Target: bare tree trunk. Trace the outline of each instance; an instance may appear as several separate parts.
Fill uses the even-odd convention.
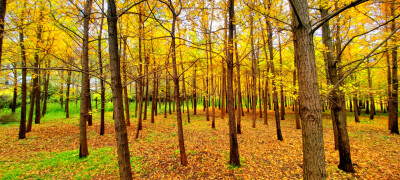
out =
[[[44,92],[44,96],[43,100],[44,99],[42,112],[42,116],[44,116],[47,110],[47,105],[48,93],[48,89],[49,85],[50,73],[49,75],[46,71],[45,73],[45,77]],[[66,101],[66,105],[67,107],[67,103]],[[68,92],[68,89],[67,90]]]
[[[193,82],[193,100],[194,108],[193,106],[194,111],[193,114],[196,115],[197,115],[197,89],[196,78],[197,66],[195,63],[194,67]]]
[[[256,128],[256,122],[257,116],[256,112],[257,108],[256,109],[257,101],[257,78],[256,80],[257,69],[254,45],[254,38],[253,36],[254,32],[253,23],[254,25],[253,18],[253,12],[250,12],[250,27],[251,45],[251,49],[252,67],[252,86],[253,84],[252,91],[253,91],[252,98],[252,109],[253,113],[252,120],[252,128]]]
[[[127,39],[125,38],[123,39],[124,43],[123,58],[123,62],[124,66],[122,68],[123,77],[123,81],[125,85],[124,87],[123,85],[124,99],[125,111],[126,125],[129,126],[130,126],[130,121],[129,106],[129,102],[127,86],[127,69],[128,65],[126,57]]]
[[[109,42],[110,65],[111,77],[111,85],[113,96],[113,101],[115,117],[115,129],[117,145],[117,149],[119,169],[120,179],[128,180],[132,179],[132,174],[130,160],[130,156],[128,144],[128,140],[126,126],[124,118],[123,105],[122,90],[120,68],[120,61],[118,53],[118,42],[117,21],[118,19],[115,1],[113,0],[108,0],[108,17],[107,15]]]
[[[274,68],[273,57],[273,39],[272,41],[273,34],[272,27],[271,23],[267,20],[266,22],[267,28],[268,41],[269,59],[269,65],[271,72],[273,75],[272,84],[273,98],[275,118],[276,123],[277,137],[278,140],[283,141],[283,137],[281,132],[280,121],[279,111],[278,98],[277,90],[275,81],[276,77],[275,66]],[[268,7],[269,10],[271,5],[271,4],[269,2]]]
[[[371,69],[369,65],[369,60],[367,60],[367,67],[368,83],[369,89],[370,105],[370,120],[373,120],[374,119],[375,109],[375,104],[374,97],[372,91],[372,82],[371,73]]]
[[[14,115],[16,110],[17,104],[18,88],[18,77],[17,70],[13,69],[15,70],[13,70],[14,78],[14,84],[13,97],[12,112]],[[14,63],[14,67],[15,69],[16,65]]]
[[[40,70],[38,69],[35,69],[35,75],[36,75],[34,79],[34,87],[36,88],[35,95],[36,104],[35,113],[35,124],[40,124],[41,115],[40,108],[40,96],[41,92],[40,79]],[[37,34],[36,32],[37,37],[36,46],[34,56],[35,61],[34,66],[37,68],[41,67],[40,66],[39,57],[39,44],[42,40],[41,41],[42,31],[42,26],[40,25],[38,25],[37,30]],[[43,17],[42,12],[41,10],[40,12],[40,18],[42,18]]]
[[[209,55],[211,75],[211,92],[212,110],[212,128],[216,129],[215,128],[215,95],[214,78],[213,65],[212,45],[212,37],[211,30],[212,26],[213,12],[211,12],[211,20],[210,27],[208,35],[209,47]],[[212,4],[212,9],[214,6],[212,2]],[[223,117],[223,115],[220,116]]]
[[[21,139],[27,138],[26,137],[26,132],[28,132],[26,128],[26,107],[27,101],[26,103],[27,95],[27,87],[26,83],[27,69],[23,68],[25,69],[22,69],[22,75],[21,94],[22,94],[21,99],[21,117],[19,130],[19,134],[18,138]],[[20,29],[19,32],[19,40],[21,51],[22,63],[22,67],[26,67],[26,58],[24,42],[24,33],[22,29]],[[32,124],[32,120],[30,124],[31,126]],[[3,0],[4,2],[7,0]]]
[[[101,98],[101,108],[100,127],[100,135],[104,135],[105,131],[105,86],[104,81],[105,77],[103,75],[103,71],[102,52],[102,48],[101,44],[102,38],[103,25],[104,21],[104,15],[102,12],[101,18],[99,34],[98,43],[98,55],[99,61],[100,77],[102,77],[100,80]],[[101,9],[103,12],[104,10],[104,0],[102,0]]]
[[[238,134],[242,134],[241,129],[241,113],[243,112],[242,99],[241,86],[240,69],[240,62],[237,45],[237,41],[235,41],[235,52],[236,58],[237,82],[237,94],[238,92],[237,99],[238,106],[237,123],[237,132]],[[235,38],[237,38],[236,31],[236,26],[233,26],[235,35]]]
[[[292,0],[292,7],[293,33],[295,56],[298,72],[299,96],[300,108],[301,112],[303,145],[303,179],[326,179],[325,153],[324,149],[322,120],[321,109],[321,104],[318,85],[317,72],[315,58],[315,54],[313,42],[313,34],[309,33],[311,31],[308,4],[307,0]]]
[[[66,99],[65,110],[66,114],[66,118],[69,118],[70,116],[69,111],[70,107],[69,109],[70,93],[71,77],[72,71],[68,71],[67,74],[68,72],[67,82],[67,86]]]
[[[390,129],[392,134],[399,134],[398,121],[398,89],[397,64],[397,46],[394,45],[391,52],[392,54],[392,86],[391,97],[389,113],[389,121],[391,126]],[[393,0],[391,6],[391,16],[394,17],[395,15],[395,1]],[[393,21],[391,26],[391,30],[392,32],[396,31],[396,21]],[[393,39],[393,44],[397,44],[397,39],[395,36]]]
[[[139,134],[142,129],[142,122],[143,102],[143,84],[142,71],[143,67],[142,63],[143,61],[142,56],[142,46],[143,30],[143,26],[142,28],[143,23],[142,16],[143,12],[143,8],[142,5],[139,5],[139,12],[140,10],[139,19],[139,40],[138,44],[139,58],[139,70],[138,74],[139,74],[138,84],[138,88],[139,92],[138,99],[139,106],[138,113],[139,111],[138,118],[138,123],[135,137],[136,139],[139,138]]]
[[[157,78],[156,68],[155,67],[156,63],[156,59],[154,58],[153,79],[153,89],[152,100],[151,117],[151,123],[155,123],[155,119],[154,119],[157,112],[157,98],[156,98],[158,93],[156,92],[158,91],[157,84],[158,79]],[[153,46],[152,42],[151,45],[152,46]]]
[[[3,40],[4,36],[3,37],[4,30],[6,9],[7,4],[7,0],[0,0],[0,66],[1,68],[2,51],[3,44]]]
[[[228,2],[229,22],[229,31],[227,51],[228,58],[227,59],[227,89],[226,87],[227,93],[228,103],[229,125],[229,129],[230,151],[230,157],[229,164],[236,166],[240,166],[239,150],[237,138],[237,135],[235,119],[234,103],[233,86],[233,70],[234,66],[233,61],[233,35],[234,27],[233,23],[235,18],[234,17],[234,0],[229,0]]]
[[[82,65],[82,85],[80,99],[80,140],[79,157],[85,157],[89,155],[87,141],[86,123],[89,117],[89,109],[88,102],[90,94],[88,94],[89,84],[89,56],[88,52],[89,48],[88,43],[89,45],[89,28],[90,18],[92,6],[92,0],[86,0],[84,12],[84,20],[83,29],[84,27],[83,36],[83,45],[82,52],[83,50]]]
[[[281,77],[280,92],[281,109],[279,110],[281,110],[280,117],[281,120],[285,120],[285,100],[283,92],[283,88],[282,75],[282,70],[283,66],[281,65],[283,65],[282,60],[282,50],[280,37],[280,33],[278,33],[279,49],[280,64],[280,68],[279,73]]]
[[[343,101],[345,101],[343,93],[338,87],[332,93],[330,98],[331,100],[331,112],[333,120],[336,122],[337,130],[337,139],[340,158],[340,163],[338,167],[343,170],[347,172],[355,172],[351,159],[349,139],[347,131],[347,126],[345,110],[345,105]],[[330,50],[326,52],[326,58],[328,66],[328,70],[330,83],[334,85],[338,83],[339,81],[337,66],[337,62],[335,62],[335,58],[333,53],[334,51],[333,46],[332,39],[330,35],[330,29],[328,21],[322,27],[322,36],[324,45]],[[321,16],[325,16],[329,14],[327,9],[321,9]]]
[[[177,68],[176,57],[175,36],[175,27],[177,18],[177,14],[174,12],[172,12],[173,14],[172,29],[170,35],[171,33],[172,40],[171,44],[172,54],[173,77],[174,85],[174,98],[176,102],[176,107],[178,130],[178,134],[179,142],[181,165],[186,166],[187,166],[188,163],[185,150],[184,140],[183,129],[182,120],[180,95],[179,90],[179,78]],[[171,11],[175,11],[174,8],[171,8]],[[171,5],[170,3],[170,7],[173,7],[172,3]]]
[[[31,132],[32,125],[33,121],[33,116],[34,106],[36,95],[36,91],[35,93],[36,88],[34,86],[34,82],[35,81],[31,80],[32,89],[30,95],[30,105],[29,109],[30,107],[28,118],[28,124],[26,132]]]

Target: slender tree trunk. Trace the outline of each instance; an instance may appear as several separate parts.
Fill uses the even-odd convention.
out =
[[[102,35],[104,19],[104,15],[102,12],[100,23],[100,27],[98,41],[98,53],[100,74],[98,75],[101,77],[100,80],[101,98],[101,108],[100,127],[100,135],[104,135],[105,131],[105,86],[104,82],[105,76],[103,76],[103,68],[102,51],[102,47],[101,43],[102,39]],[[104,10],[104,0],[102,0],[101,8],[103,12]]]
[[[347,131],[347,127],[345,109],[345,105],[344,101],[345,101],[343,93],[338,87],[337,89],[333,90],[331,97],[331,111],[333,120],[336,122],[337,128],[337,139],[340,158],[340,163],[338,167],[343,170],[347,172],[355,172],[351,159],[349,139]],[[323,41],[325,45],[329,50],[326,54],[327,61],[328,65],[329,79],[331,84],[337,84],[339,80],[337,67],[333,53],[333,46],[331,37],[330,32],[329,24],[327,21],[322,27],[322,33]],[[328,9],[321,9],[321,16],[324,16],[328,14]]]
[[[30,95],[30,103],[28,119],[28,124],[26,132],[31,132],[31,131],[33,120],[34,105],[36,96],[35,97],[36,93],[36,88],[34,86],[34,82],[35,81],[31,80],[32,89]]]
[[[13,97],[12,110],[12,114],[15,114],[16,109],[17,105],[18,88],[18,77],[17,70],[13,70],[14,78],[14,84]],[[15,64],[14,67],[16,67]]]
[[[234,25],[233,23],[235,18],[234,17],[234,0],[229,0],[228,2],[229,22],[229,32],[227,50],[227,86],[226,91],[227,89],[228,106],[227,106],[229,117],[229,129],[230,151],[230,157],[229,164],[236,166],[240,166],[239,150],[237,138],[237,132],[235,120],[234,104],[233,87],[233,70],[234,66],[233,61],[233,35]],[[224,95],[223,98],[225,98]]]
[[[22,69],[22,75],[21,94],[22,94],[21,99],[21,117],[20,121],[19,134],[18,138],[21,139],[27,138],[26,137],[26,132],[30,132],[26,130],[26,107],[27,101],[26,103],[27,95],[27,87],[26,83],[27,69],[23,68],[25,69]],[[23,30],[20,29],[19,32],[19,40],[21,51],[22,63],[22,67],[26,67],[26,58],[24,42],[24,34]],[[32,125],[32,121],[31,120],[30,126]],[[5,4],[5,2],[7,0],[3,0]]]
[[[390,129],[392,134],[399,134],[398,121],[398,89],[397,64],[397,49],[398,49],[396,45],[397,41],[397,37],[393,37],[393,46],[395,46],[391,49],[392,57],[392,86],[390,106],[389,113],[390,125],[391,125]],[[395,0],[392,0],[391,7],[391,16],[394,17],[395,15]],[[393,21],[391,25],[391,30],[392,32],[396,31],[396,21]]]
[[[193,114],[196,115],[197,115],[197,89],[196,78],[197,66],[195,63],[194,67],[193,82],[193,105],[194,103],[193,112],[194,110]]]
[[[36,104],[35,111],[35,124],[40,124],[41,115],[40,108],[40,96],[41,92],[40,77],[40,71],[39,69],[35,69],[35,75],[36,75],[34,79],[34,87],[36,88],[35,95]],[[34,66],[37,68],[40,68],[39,55],[39,47],[40,49],[39,43],[41,43],[42,30],[42,26],[40,25],[38,25],[37,30],[37,34],[36,32],[37,37],[36,46],[34,56],[35,62]],[[43,11],[40,11],[40,15],[41,19],[43,17],[42,12]]]
[[[127,86],[127,69],[128,65],[126,57],[127,39],[125,38],[122,40],[124,41],[123,58],[123,62],[124,66],[122,68],[123,80],[124,84],[123,88],[124,96],[125,113],[126,125],[129,126],[130,126],[130,122],[129,105],[129,100]]]
[[[85,157],[89,155],[87,141],[86,123],[89,117],[89,108],[88,103],[89,98],[88,97],[90,96],[87,91],[88,88],[89,90],[89,73],[88,75],[89,69],[89,56],[88,52],[89,46],[88,48],[89,40],[88,42],[89,36],[89,26],[90,16],[92,7],[92,0],[87,0],[85,4],[84,15],[84,24],[83,26],[84,30],[83,41],[83,45],[82,52],[83,50],[82,67],[82,85],[80,99],[80,140],[79,157]]]
[[[151,119],[151,123],[155,123],[155,117],[154,117],[157,111],[157,99],[156,97],[158,93],[157,92],[157,83],[156,78],[157,80],[156,68],[154,67],[153,70],[154,74],[153,72],[153,87],[152,102]],[[154,61],[154,66],[155,66],[156,62],[155,58]]]
[[[184,142],[183,129],[182,122],[181,105],[179,89],[179,78],[177,68],[176,57],[175,36],[175,27],[177,16],[174,11],[173,13],[173,17],[171,34],[172,40],[171,44],[172,52],[172,59],[173,71],[174,91],[174,98],[176,102],[177,118],[178,130],[179,144],[181,161],[181,165],[186,166],[187,166],[188,163],[186,155]]]
[[[211,21],[209,32],[210,31],[208,36],[209,40],[209,55],[211,75],[211,91],[212,115],[212,127],[214,130],[215,126],[215,95],[214,78],[213,65],[212,45],[212,40],[211,31],[212,23]],[[211,14],[212,12],[211,19],[212,22],[213,15],[212,11]],[[221,116],[223,117],[222,114]]]
[[[139,138],[139,134],[142,129],[142,122],[143,102],[143,84],[142,71],[143,67],[142,63],[143,63],[142,45],[143,31],[143,26],[142,28],[143,22],[142,17],[143,9],[142,5],[139,5],[139,12],[140,10],[139,19],[139,40],[138,45],[139,45],[138,49],[139,53],[139,71],[138,88],[139,92],[138,99],[139,106],[138,113],[139,111],[138,118],[138,123],[136,132],[135,139]]]
[[[280,118],[281,120],[285,120],[285,101],[283,89],[282,72],[283,65],[282,60],[282,50],[280,37],[280,33],[278,33],[279,50],[280,64],[280,68],[279,72],[281,80],[279,81],[281,81],[280,88],[280,99],[281,107],[280,111],[281,109]]]
[[[241,129],[241,113],[243,112],[242,99],[241,86],[240,65],[240,61],[238,52],[237,41],[235,41],[235,48],[236,62],[236,66],[237,74],[236,72],[237,78],[237,94],[238,92],[237,99],[238,106],[237,123],[237,132],[238,134],[242,134]],[[237,38],[236,31],[236,26],[233,26],[235,35],[235,38]]]
[[[107,15],[109,42],[110,65],[111,77],[111,85],[113,96],[113,101],[115,117],[115,129],[117,145],[117,149],[119,169],[120,179],[128,180],[133,179],[132,174],[130,160],[130,156],[128,144],[128,140],[126,127],[124,118],[123,105],[122,90],[120,68],[120,61],[118,53],[118,41],[117,22],[118,18],[117,14],[116,5],[114,0],[108,0],[108,15]]]
[[[43,102],[44,100],[43,104],[42,115],[43,116],[46,114],[47,108],[48,91],[49,86],[50,74],[49,75],[46,71],[45,73],[45,77],[44,92],[44,96],[43,100],[44,98]],[[65,106],[67,106],[67,101],[66,104]],[[68,89],[67,90],[68,92]]]
[[[2,51],[4,34],[4,30],[6,10],[7,4],[7,0],[0,0],[0,66],[1,68]]]
[[[66,118],[69,118],[70,116],[69,111],[70,107],[69,109],[70,93],[71,77],[72,71],[68,71],[67,74],[68,72],[67,82],[67,86],[66,99],[65,110],[66,114]]]
[[[253,112],[252,121],[252,128],[256,128],[256,122],[257,116],[256,112],[257,108],[256,109],[257,101],[257,81],[256,77],[257,71],[256,73],[257,68],[254,45],[254,38],[253,36],[254,32],[253,23],[254,25],[253,18],[253,12],[250,12],[250,27],[251,45],[251,49],[252,67],[252,80],[253,85],[252,90],[253,91],[252,96],[252,108]]]

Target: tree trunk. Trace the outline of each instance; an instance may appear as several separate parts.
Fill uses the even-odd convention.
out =
[[[0,68],[1,66],[2,52],[3,42],[4,34],[3,36],[4,30],[5,20],[6,8],[7,4],[7,0],[0,0]]]
[[[193,90],[193,112],[194,110],[193,114],[196,115],[197,115],[197,92],[196,94],[197,90],[196,78],[197,66],[195,63],[194,67],[193,82],[193,87],[194,85]]]
[[[88,52],[89,48],[89,28],[90,18],[92,6],[92,0],[87,0],[85,4],[84,14],[84,18],[83,29],[84,27],[83,36],[83,45],[82,52],[83,50],[82,65],[82,83],[80,99],[80,141],[79,156],[80,158],[85,157],[89,155],[87,141],[86,123],[88,119],[89,115],[89,110],[88,101],[90,96],[87,91],[89,88],[89,56]]]
[[[18,87],[18,77],[17,70],[14,69],[13,71],[14,77],[14,84],[13,97],[12,110],[12,114],[15,114],[15,111],[17,106],[17,102],[18,90],[17,91]],[[14,68],[16,67],[14,64]]]
[[[70,117],[69,112],[69,108],[70,110],[69,105],[70,97],[70,93],[71,77],[72,71],[68,71],[67,74],[68,72],[67,82],[67,86],[66,99],[65,110],[66,114],[66,118],[69,118]]]
[[[242,134],[241,129],[241,113],[243,112],[242,99],[241,86],[240,69],[240,60],[238,52],[237,41],[235,41],[235,52],[236,58],[237,82],[237,94],[238,92],[237,99],[238,106],[237,123],[237,132],[238,134]],[[234,27],[235,38],[237,38],[236,30],[236,26],[232,26]]]
[[[98,41],[98,53],[100,74],[98,75],[101,77],[100,80],[101,98],[101,108],[100,127],[100,135],[104,135],[105,131],[105,86],[104,82],[105,76],[103,76],[103,71],[102,52],[102,48],[101,44],[102,38],[103,25],[104,21],[104,13],[102,13],[101,18],[99,34]],[[102,0],[101,9],[103,12],[104,10],[104,0]]]
[[[127,69],[128,65],[126,57],[127,40],[126,37],[122,40],[124,41],[123,58],[123,64],[124,66],[122,68],[124,87],[123,85],[124,99],[125,111],[126,125],[129,126],[130,126],[130,122],[129,105],[129,100],[127,86]]]
[[[139,93],[138,98],[139,107],[138,112],[138,123],[136,132],[135,139],[139,138],[139,134],[142,129],[142,122],[143,102],[143,81],[142,74],[143,64],[142,66],[143,61],[142,56],[143,58],[142,51],[142,43],[143,33],[143,29],[142,25],[143,25],[142,15],[143,9],[142,5],[139,5],[139,12],[140,10],[139,19],[139,40],[138,44],[139,58],[139,73],[138,71],[139,76],[138,83],[137,81]]]
[[[27,138],[26,137],[26,132],[28,132],[26,128],[26,107],[27,101],[26,103],[27,95],[27,87],[26,83],[27,69],[23,68],[25,69],[22,69],[22,75],[21,94],[22,94],[21,99],[21,117],[20,121],[19,134],[18,138],[21,139]],[[20,29],[19,32],[19,40],[21,51],[22,63],[22,67],[26,67],[26,58],[24,42],[24,35],[23,30]],[[29,124],[32,125],[32,122]],[[4,2],[7,0],[3,0]]]
[[[331,106],[330,104],[331,109],[332,117],[336,124],[337,128],[337,139],[340,158],[340,163],[338,167],[343,170],[347,172],[355,172],[351,159],[349,139],[347,131],[347,126],[345,110],[345,105],[344,101],[345,101],[343,93],[339,88],[333,90],[330,98]],[[326,52],[326,58],[328,66],[329,79],[331,84],[334,85],[338,83],[339,81],[337,66],[337,62],[335,62],[333,46],[331,37],[330,32],[329,24],[327,21],[322,27],[322,31],[323,35],[322,36],[324,45],[330,50]],[[325,16],[329,14],[327,9],[321,9],[321,16]]]
[[[111,77],[111,85],[113,96],[113,101],[115,117],[115,129],[117,145],[117,149],[119,169],[120,179],[125,179],[129,180],[132,179],[132,174],[130,160],[130,156],[128,144],[128,140],[126,127],[124,118],[123,105],[122,90],[120,68],[120,61],[118,53],[118,42],[117,21],[118,19],[115,1],[113,0],[108,0],[108,17],[107,15],[109,42],[110,65]]]
[[[251,45],[251,49],[252,67],[252,86],[253,84],[252,91],[252,109],[253,113],[252,120],[252,128],[256,128],[256,122],[257,116],[256,112],[257,108],[256,109],[257,101],[257,84],[256,73],[257,68],[256,65],[256,61],[254,45],[254,40],[253,33],[254,35],[253,20],[253,14],[254,13],[250,12],[250,29]]]
[[[34,105],[36,96],[36,88],[34,86],[35,83],[32,79],[31,81],[32,89],[30,95],[30,103],[28,119],[28,124],[26,132],[31,132],[31,131],[33,120]]]
[[[313,34],[309,33],[311,29],[310,24],[308,4],[307,0],[292,0],[292,12],[295,59],[297,59],[296,65],[297,63],[299,91],[300,112],[302,123],[303,157],[303,179],[326,179],[325,153],[324,149],[322,120],[321,109],[321,104],[318,83],[313,40]],[[302,22],[298,22],[300,18]]]
[[[177,69],[176,58],[175,36],[175,27],[177,16],[174,11],[173,13],[173,17],[171,34],[172,40],[171,44],[172,54],[173,77],[174,85],[174,98],[176,103],[176,107],[178,130],[179,144],[181,161],[181,165],[186,167],[188,163],[186,155],[184,141],[183,130],[182,121],[181,106],[180,102],[179,83],[179,78]]]
[[[227,87],[226,89],[227,91],[228,107],[227,105],[229,117],[229,129],[230,151],[230,157],[229,164],[233,165],[234,166],[240,166],[239,150],[237,138],[237,135],[235,119],[234,103],[233,86],[233,70],[234,66],[233,61],[233,37],[234,23],[233,25],[234,19],[234,0],[229,0],[228,6],[229,18],[229,33],[227,51]],[[224,95],[223,98],[225,98]]]
[[[280,111],[281,109],[280,118],[281,120],[285,120],[285,100],[283,90],[283,82],[282,77],[283,79],[282,70],[283,66],[281,65],[283,65],[282,60],[282,50],[280,37],[280,33],[278,33],[279,50],[280,64],[280,68],[279,72],[281,80],[280,87],[280,99],[281,107]]]
[[[40,96],[41,92],[40,77],[40,71],[39,69],[35,69],[35,75],[36,75],[34,79],[34,87],[36,88],[35,95],[36,104],[35,111],[35,124],[40,124],[41,115],[40,108]],[[40,25],[38,25],[37,30],[37,36],[36,47],[34,55],[35,62],[33,67],[40,68],[39,56],[40,46],[39,48],[39,43],[41,43],[42,30],[42,26]],[[40,18],[44,17],[43,16],[41,10],[40,13]]]
[[[395,45],[397,42],[397,38],[395,37],[394,36],[393,41],[394,46],[391,51],[392,55],[392,80],[391,103],[389,111],[389,119],[391,127],[390,129],[392,134],[399,134],[398,123],[398,89],[397,64],[397,46]],[[395,15],[395,1],[393,0],[391,6],[391,16],[394,17]],[[397,22],[393,21],[391,27],[393,33],[396,29],[396,23]]]
[[[49,75],[46,71],[45,77],[44,92],[44,96],[43,100],[44,98],[43,102],[44,100],[43,104],[42,115],[43,116],[46,114],[47,108],[48,91],[49,85],[50,73]],[[65,106],[67,106],[66,104]],[[68,92],[68,89],[67,90]],[[66,103],[67,105],[67,102]]]

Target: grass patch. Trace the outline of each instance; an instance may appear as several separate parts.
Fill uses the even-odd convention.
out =
[[[0,164],[2,167],[0,171],[2,175],[1,179],[25,179],[29,178],[38,179],[63,179],[67,177],[74,179],[89,179],[100,173],[103,174],[114,174],[118,172],[118,166],[114,149],[110,147],[106,147],[102,148],[89,150],[90,155],[85,158],[78,158],[78,150],[67,151],[56,153],[37,153],[35,157],[26,161],[16,162],[1,162]],[[130,160],[135,163],[135,159]]]

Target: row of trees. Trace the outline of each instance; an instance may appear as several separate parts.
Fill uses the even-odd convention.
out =
[[[306,0],[290,0],[286,2],[269,0],[244,2],[224,1],[146,1],[128,2],[77,0],[63,4],[55,1],[33,1],[9,2],[2,0],[0,14],[2,19],[0,48],[5,37],[5,46],[0,54],[3,60],[1,75],[7,79],[10,75],[13,82],[10,88],[14,93],[14,110],[17,103],[17,90],[21,85],[21,120],[19,138],[23,139],[32,128],[34,114],[36,123],[40,123],[40,117],[45,114],[49,86],[59,86],[61,93],[60,103],[65,101],[66,116],[69,117],[69,104],[72,99],[80,99],[80,158],[89,155],[85,126],[92,125],[92,108],[91,101],[93,93],[100,94],[100,134],[104,134],[106,94],[111,90],[121,179],[132,179],[126,126],[131,124],[129,108],[130,97],[136,101],[135,118],[137,114],[136,139],[142,129],[142,120],[147,118],[147,107],[151,106],[151,123],[157,114],[157,108],[164,104],[164,117],[174,109],[177,118],[181,165],[187,165],[182,124],[183,118],[182,110],[186,109],[188,123],[190,120],[190,101],[195,115],[200,100],[203,105],[207,120],[211,120],[211,127],[215,129],[216,105],[220,106],[222,119],[228,113],[229,124],[230,164],[240,166],[237,134],[241,133],[241,117],[245,111],[243,105],[252,111],[252,127],[256,129],[256,123],[259,116],[267,126],[268,107],[273,107],[278,141],[283,139],[279,122],[285,119],[285,103],[292,105],[295,112],[296,128],[302,129],[304,166],[304,179],[322,179],[326,177],[322,131],[322,121],[321,110],[329,107],[331,111],[336,145],[340,155],[339,169],[349,172],[354,172],[346,126],[346,99],[348,99],[357,121],[361,96],[371,108],[371,120],[375,111],[376,100],[378,96],[381,108],[389,110],[388,127],[392,133],[398,133],[397,108],[398,91],[397,68],[397,9],[399,5],[398,1],[382,2],[370,2],[366,0],[346,1],[320,1],[309,4]],[[31,100],[27,127],[26,116],[27,99]],[[31,92],[28,98],[28,81],[31,82]],[[68,76],[57,79],[52,75]],[[387,81],[378,81],[386,77]]]

